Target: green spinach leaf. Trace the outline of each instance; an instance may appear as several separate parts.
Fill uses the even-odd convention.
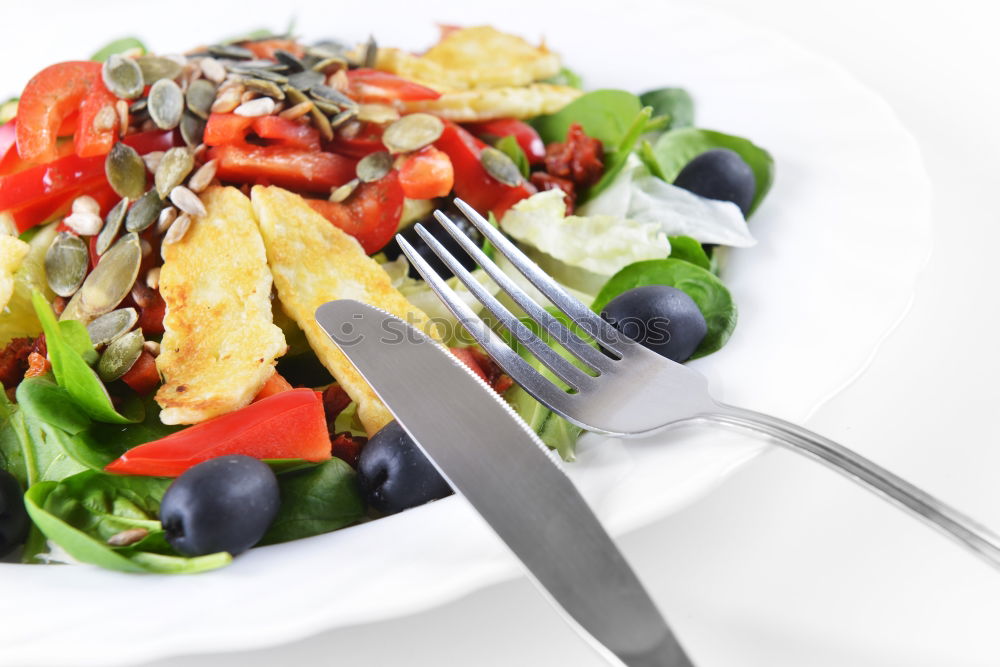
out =
[[[668,238],[671,245],[671,249],[670,258],[685,261],[710,271],[711,269],[711,261],[700,242],[688,236],[672,236]]]
[[[735,304],[727,288],[714,274],[702,267],[676,258],[631,263],[609,279],[596,298],[591,308],[598,313],[607,303],[620,294],[635,287],[650,285],[667,285],[682,290],[697,304],[707,323],[708,331],[692,358],[701,357],[721,349],[727,341],[736,325],[737,315]]]
[[[336,457],[319,464],[306,468],[283,473],[278,476],[281,496],[281,505],[277,516],[260,544],[273,544],[330,532],[357,522],[365,516],[365,506],[362,500],[354,471],[347,463]]]
[[[666,177],[654,153],[651,143],[647,140],[643,140],[640,145],[639,149],[635,152],[643,164],[653,176],[662,180],[666,181]]]
[[[530,174],[530,167],[528,159],[520,145],[512,134],[501,138],[495,143],[495,148],[506,154],[514,163],[518,168],[524,178],[528,178]]]
[[[646,130],[647,125],[651,117],[652,111],[651,107],[644,107],[636,115],[618,144],[612,152],[605,154],[604,165],[604,171],[599,181],[586,191],[585,197],[580,198],[584,201],[596,196],[610,185],[621,171],[640,137]]]
[[[608,89],[589,92],[581,96],[554,114],[541,116],[534,119],[532,123],[546,144],[565,140],[569,128],[572,123],[579,123],[587,135],[600,140],[608,147],[615,148],[620,144],[630,129],[634,119],[643,106],[638,97],[627,91]]]
[[[746,139],[714,131],[690,127],[669,131],[660,136],[653,148],[653,152],[665,176],[664,180],[672,183],[683,167],[695,157],[709,150],[720,148],[730,149],[738,153],[753,171],[756,182],[756,191],[748,213],[748,217],[757,208],[769,190],[774,179],[774,160],[767,151]]]
[[[26,410],[9,402],[5,395],[0,400],[0,449],[6,470],[16,477],[23,489],[39,482],[59,480],[83,470],[83,466],[68,455],[63,446],[64,432],[44,422],[31,418]],[[24,380],[18,388],[18,401],[24,395],[39,379]],[[79,426],[79,422],[74,422],[72,417],[63,416],[62,420],[69,425]],[[29,400],[37,400],[36,396],[29,396]],[[27,384],[28,390],[20,389]]]
[[[647,91],[639,96],[642,104],[652,107],[655,115],[668,117],[669,121],[665,129],[675,129],[692,126],[694,118],[694,105],[693,100],[688,92],[681,88],[668,87]]]
[[[103,62],[107,60],[111,55],[123,53],[132,49],[139,49],[144,55],[147,51],[145,45],[138,38],[132,37],[123,37],[115,40],[107,44],[98,50],[91,56],[90,60],[94,61]]]
[[[549,78],[544,80],[544,83],[567,86],[578,89],[583,89],[583,84],[582,77],[574,71],[564,66],[556,74]]]

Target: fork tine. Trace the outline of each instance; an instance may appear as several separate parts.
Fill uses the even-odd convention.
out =
[[[494,263],[486,254],[441,211],[436,211],[434,215],[443,227],[484,270],[534,321],[542,326],[552,338],[582,361],[601,373],[609,371],[614,361],[575,334],[559,320],[537,303]]]
[[[579,301],[570,295],[499,231],[469,205],[457,197],[453,202],[477,229],[552,303],[598,341],[603,346],[620,354],[635,343],[621,334],[617,330]]]
[[[470,291],[503,325],[509,332],[551,371],[575,390],[580,391],[590,386],[591,377],[569,362],[531,331],[472,276],[468,270],[420,223],[414,227],[417,233],[454,274]]]
[[[404,254],[447,307],[486,352],[531,395],[558,410],[564,410],[571,395],[548,380],[526,362],[499,337],[443,280],[403,237],[397,236],[397,240]]]

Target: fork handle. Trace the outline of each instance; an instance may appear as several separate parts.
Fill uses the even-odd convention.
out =
[[[993,566],[1000,569],[1000,537],[957,510],[859,454],[823,436],[794,424],[766,414],[727,405],[719,405],[720,410],[704,416],[710,420],[725,425],[745,428],[771,437],[787,448],[819,461],[893,503],[904,508],[968,549]]]

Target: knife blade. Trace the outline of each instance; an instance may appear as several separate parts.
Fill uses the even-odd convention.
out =
[[[376,308],[354,300],[338,300],[321,305],[315,319],[351,362],[406,431],[455,490],[464,496],[527,568],[532,578],[584,636],[596,641],[597,647],[608,659],[633,667],[693,667],[690,661],[626,560],[549,450],[507,404],[474,373],[440,345],[415,328]]]

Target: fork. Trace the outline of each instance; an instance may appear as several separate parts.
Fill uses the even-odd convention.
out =
[[[639,437],[690,422],[709,422],[753,431],[822,463],[917,516],[994,566],[1000,568],[1000,537],[924,491],[855,452],[819,434],[774,416],[720,403],[710,396],[707,380],[695,370],[661,356],[624,335],[566,291],[491,224],[461,199],[454,199],[459,210],[536,289],[594,341],[580,337],[526,293],[440,210],[434,214],[445,230],[525,314],[577,359],[582,368],[563,357],[532,331],[475,278],[428,230],[418,223],[415,230],[455,276],[521,345],[570,388],[558,387],[529,364],[462,300],[401,235],[395,238],[410,262],[478,344],[525,390],[552,411],[585,430],[621,437]]]

